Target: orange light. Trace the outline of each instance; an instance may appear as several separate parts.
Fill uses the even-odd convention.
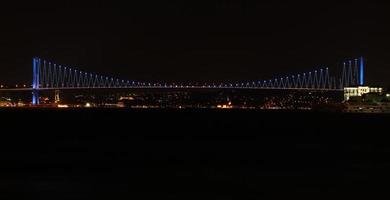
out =
[[[69,106],[67,105],[59,105],[56,107],[61,108],[69,108]]]

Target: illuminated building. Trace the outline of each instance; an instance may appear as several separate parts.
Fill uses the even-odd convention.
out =
[[[376,87],[362,86],[358,86],[356,87],[348,87],[344,88],[344,99],[345,101],[349,101],[351,98],[352,97],[361,97],[365,94],[373,93],[377,93],[379,94],[383,92],[383,88]]]

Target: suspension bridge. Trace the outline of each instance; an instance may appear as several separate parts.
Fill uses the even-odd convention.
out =
[[[180,84],[161,82],[143,82],[131,80],[126,80],[89,72],[82,71],[73,67],[58,64],[38,58],[33,58],[32,68],[33,66],[32,87],[30,88],[0,89],[0,90],[28,90],[32,91],[32,105],[39,105],[39,91],[50,90],[56,91],[61,90],[105,89],[256,89],[263,90],[267,89],[274,90],[313,90],[336,91],[342,91],[345,87],[361,85],[365,84],[364,76],[365,70],[365,61],[362,56],[361,58],[351,60],[343,63],[343,68],[341,72],[332,71],[328,68],[322,68],[307,72],[286,76],[264,80],[228,83],[210,84],[211,83],[198,84]]]

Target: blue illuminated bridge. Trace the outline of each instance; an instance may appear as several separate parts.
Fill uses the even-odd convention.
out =
[[[47,90],[102,89],[261,89],[284,90],[312,90],[339,91],[348,86],[364,85],[365,60],[362,56],[361,58],[348,61],[343,63],[343,69],[338,72],[336,70],[332,71],[328,68],[322,68],[314,70],[310,72],[301,73],[264,80],[240,82],[230,82],[214,84],[204,83],[206,84],[178,84],[162,82],[142,82],[130,80],[125,80],[89,72],[82,71],[73,67],[61,65],[38,58],[33,58],[33,77],[32,88],[18,89],[21,90],[31,90],[33,95],[32,102],[35,105],[39,104],[39,91]]]

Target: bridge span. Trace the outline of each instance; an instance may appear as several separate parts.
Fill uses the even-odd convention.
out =
[[[207,90],[212,89],[254,90],[294,90],[317,91],[342,91],[345,87],[359,85],[364,85],[365,60],[362,56],[361,58],[348,61],[343,63],[343,67],[342,72],[338,74],[328,68],[320,68],[312,71],[285,76],[264,80],[218,83],[186,84],[179,84],[163,82],[143,82],[131,80],[127,80],[101,75],[94,73],[82,71],[75,68],[57,64],[38,58],[33,58],[33,80],[31,88],[18,88],[0,89],[0,91],[32,91],[33,96],[32,100],[32,104],[39,105],[39,91],[62,90],[84,90],[107,89],[159,89],[163,90],[180,89],[192,90],[197,89]]]

